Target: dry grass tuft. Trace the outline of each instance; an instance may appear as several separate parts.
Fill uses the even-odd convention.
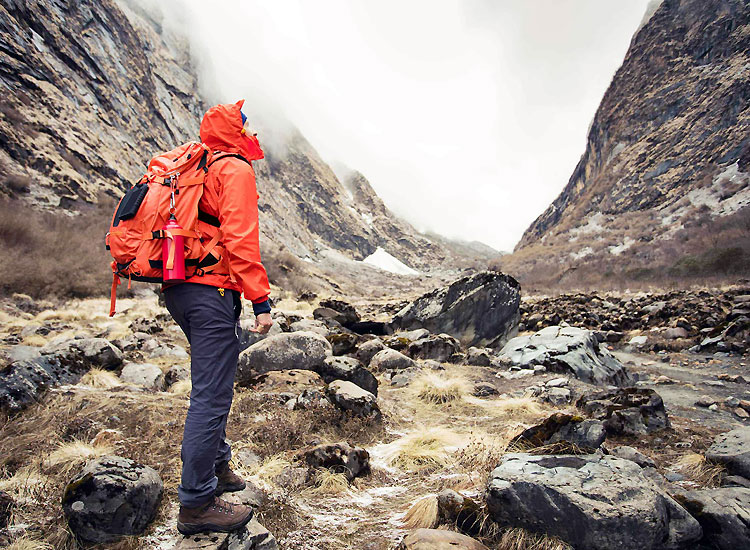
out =
[[[192,389],[192,383],[190,379],[185,380],[179,380],[169,387],[168,391],[173,394],[180,395],[189,396]]]
[[[0,491],[3,491],[11,495],[15,501],[27,500],[28,499],[34,500],[44,495],[50,490],[56,490],[55,481],[51,478],[43,474],[36,466],[30,465],[16,471],[10,478],[0,479]]]
[[[571,546],[555,537],[546,536],[532,533],[521,528],[513,528],[503,532],[499,542],[495,548],[498,550],[573,550]]]
[[[506,451],[508,440],[491,435],[487,435],[482,437],[473,437],[470,441],[468,445],[458,451],[455,456],[457,464],[463,469],[468,472],[473,472],[485,474],[495,468]]]
[[[314,487],[309,490],[310,493],[328,495],[334,495],[348,492],[350,489],[349,483],[345,474],[332,472],[326,469],[318,469],[314,475]]]
[[[434,495],[430,495],[419,500],[405,513],[403,520],[404,524],[407,529],[415,529],[422,528],[433,529],[438,526],[439,521],[438,498]]]
[[[428,403],[435,404],[443,404],[455,401],[471,394],[473,387],[471,383],[465,378],[458,376],[449,376],[432,372],[428,372],[419,376],[412,384],[412,386],[418,398]]]
[[[99,389],[110,389],[121,385],[121,382],[118,376],[112,372],[96,368],[92,368],[89,372],[84,375],[79,382],[80,385],[84,385]]]
[[[687,477],[705,487],[719,487],[726,469],[722,466],[708,461],[704,455],[697,453],[691,452],[682,456],[676,463],[676,469],[678,469]]]
[[[288,468],[292,467],[294,465],[282,455],[276,455],[266,459],[258,466],[247,470],[253,475],[264,481],[271,482]]]
[[[442,428],[433,428],[425,430],[418,430],[402,438],[398,444],[396,452],[390,459],[390,465],[406,471],[419,471],[439,468],[447,466],[451,460],[448,448],[456,443],[456,434]]]
[[[542,406],[533,397],[527,396],[522,397],[506,397],[491,401],[493,408],[504,416],[511,419],[520,418],[538,415],[542,413]]]
[[[47,542],[37,539],[25,536],[17,539],[10,544],[7,548],[7,550],[53,550],[53,546]]]
[[[61,444],[56,450],[52,452],[45,463],[46,467],[70,471],[77,465],[81,464],[91,459],[97,458],[112,453],[113,449],[108,445],[101,445],[95,446],[79,440],[73,440],[73,441]]]

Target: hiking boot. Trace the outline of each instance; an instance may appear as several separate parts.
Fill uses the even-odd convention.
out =
[[[216,468],[215,473],[218,479],[217,489],[216,487],[215,495],[219,496],[225,492],[234,492],[243,490],[246,486],[246,482],[239,476],[230,469],[228,462],[225,462]]]
[[[253,518],[253,509],[248,506],[227,502],[215,496],[213,500],[204,505],[194,508],[180,507],[177,524],[178,531],[184,535],[213,532],[230,532],[241,528]]]

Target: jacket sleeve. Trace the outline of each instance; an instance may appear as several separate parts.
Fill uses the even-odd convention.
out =
[[[259,242],[258,199],[255,176],[252,167],[240,160],[229,158],[220,162],[218,175],[219,185],[218,194],[219,218],[223,235],[223,243],[226,249],[231,267],[238,284],[242,287],[245,298],[254,303],[261,303],[268,299],[270,289],[266,271],[261,262]]]

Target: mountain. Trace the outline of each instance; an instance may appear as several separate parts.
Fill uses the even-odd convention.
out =
[[[750,269],[750,210],[750,3],[742,0],[664,0],[634,36],[624,60],[604,96],[591,125],[585,150],[562,194],[527,229],[512,255],[503,259],[503,265],[530,282],[586,282],[590,277],[628,278],[739,273]]]
[[[11,0],[0,5],[0,85],[6,92],[0,102],[0,192],[36,209],[55,210],[74,215],[91,208],[105,197],[119,198],[124,190],[141,176],[151,155],[198,137],[198,126],[208,104],[201,92],[188,41],[166,29],[160,7],[136,0],[61,2]],[[358,266],[370,273],[373,268],[359,262],[378,252],[423,273],[455,273],[478,260],[486,266],[487,255],[475,248],[448,247],[417,232],[412,226],[390,213],[363,175],[353,172],[342,182],[301,133],[292,129],[266,149],[267,159],[256,162],[263,248],[275,246],[309,262],[296,262],[297,267],[346,262],[351,276],[356,278]]]

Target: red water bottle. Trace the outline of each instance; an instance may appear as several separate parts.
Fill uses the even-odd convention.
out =
[[[178,223],[173,213],[163,228],[165,232],[165,236],[162,247],[163,277],[164,282],[179,282],[185,280],[184,239],[182,235],[171,234],[172,230],[182,230],[181,226]]]

